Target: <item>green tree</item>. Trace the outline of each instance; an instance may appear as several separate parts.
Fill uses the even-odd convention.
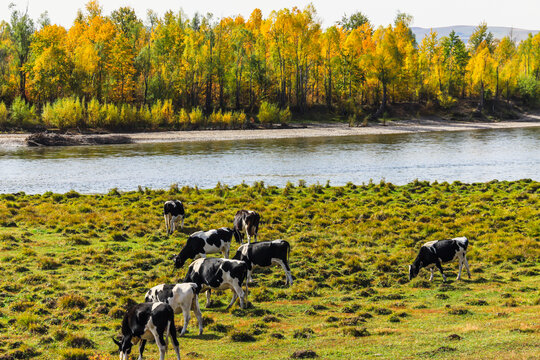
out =
[[[28,71],[26,66],[29,56],[32,38],[35,29],[33,21],[29,16],[27,9],[24,13],[16,9],[14,4],[12,2],[8,7],[12,11],[10,23],[10,33],[16,57],[16,62],[19,80],[19,94],[22,99],[26,100],[26,79]]]
[[[360,12],[355,12],[349,16],[345,15],[341,18],[341,20],[337,22],[342,28],[348,31],[350,31],[358,28],[365,24],[369,24],[369,20],[367,16]]]

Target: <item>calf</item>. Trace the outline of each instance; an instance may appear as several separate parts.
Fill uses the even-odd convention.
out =
[[[114,343],[119,346],[120,360],[127,360],[131,351],[132,345],[140,341],[139,352],[139,360],[142,360],[143,351],[147,340],[154,339],[159,348],[160,360],[164,360],[168,343],[168,335],[172,337],[173,346],[176,353],[177,360],[180,360],[179,343],[176,336],[176,330],[174,322],[174,312],[171,306],[161,302],[155,303],[144,303],[135,305],[128,310],[123,319],[122,324],[122,336],[120,341],[113,338]]]
[[[178,221],[181,220],[181,227],[183,230],[184,221],[184,217],[185,211],[182,202],[178,200],[170,200],[165,202],[164,207],[164,213],[165,223],[168,236],[173,233],[177,226]]]
[[[267,267],[276,264],[281,265],[285,272],[286,276],[286,284],[292,285],[293,281],[290,270],[288,260],[290,252],[290,246],[288,242],[284,240],[273,240],[275,241],[257,242],[248,244],[244,244],[239,247],[233,259],[245,261],[248,266],[248,273],[246,283],[246,294],[248,281],[251,281],[251,274],[254,267]]]
[[[260,216],[257,212],[253,211],[245,210],[239,210],[236,214],[233,221],[234,229],[234,234],[236,239],[239,243],[243,243],[243,232],[247,235],[248,243],[249,245],[251,236],[255,236],[255,241],[257,241],[258,225],[259,227]]]
[[[427,268],[431,270],[431,275],[429,280],[432,281],[434,274],[434,269],[435,265],[443,276],[443,280],[446,281],[446,276],[444,275],[441,263],[444,263],[459,259],[459,272],[456,280],[461,280],[461,273],[463,265],[465,265],[469,278],[471,277],[468,263],[466,257],[466,253],[468,245],[468,240],[465,236],[447,240],[431,241],[426,243],[421,247],[418,255],[411,266],[409,266],[409,279],[411,280],[418,275],[420,268]]]
[[[205,258],[207,254],[222,252],[225,259],[229,257],[229,251],[233,233],[232,229],[223,227],[223,228],[211,230],[204,232],[202,231],[196,232],[190,235],[185,245],[182,249],[179,254],[174,256],[173,258],[176,268],[181,268],[188,259],[195,259],[200,257]]]
[[[241,285],[246,279],[248,269],[246,263],[242,261],[216,258],[203,258],[195,260],[190,266],[183,282],[194,282],[200,287],[201,291],[206,291],[207,299],[206,306],[208,307],[210,303],[211,290],[223,290],[229,288],[233,290],[233,297],[227,308],[228,309],[233,305],[237,298],[239,298],[241,308],[244,308],[244,299],[245,295]]]
[[[187,326],[190,320],[190,308],[196,314],[199,327],[199,335],[202,335],[203,331],[203,326],[202,315],[199,307],[198,298],[198,286],[194,283],[184,283],[180,284],[163,284],[155,286],[148,291],[145,297],[145,302],[162,302],[168,304],[172,307],[175,314],[182,312],[184,317],[184,324],[180,336],[183,336],[186,332]]]

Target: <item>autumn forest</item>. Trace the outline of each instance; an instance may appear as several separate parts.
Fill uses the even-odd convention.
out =
[[[517,44],[512,38],[495,39],[483,22],[477,28],[466,44],[453,32],[447,37],[440,37],[433,32],[421,40],[415,38],[410,28],[412,15],[398,13],[393,24],[375,27],[361,12],[346,16],[333,26],[324,29],[314,7],[283,9],[271,13],[266,19],[257,8],[247,20],[240,16],[217,19],[210,14],[188,17],[180,11],[170,11],[160,17],[150,10],[143,20],[129,7],[119,8],[107,16],[97,1],[90,1],[76,16],[70,29],[50,23],[46,15],[34,20],[25,12],[11,5],[11,20],[0,23],[0,128],[69,127],[119,129],[189,128],[206,127],[223,128],[240,127],[250,120],[265,123],[287,122],[295,114],[321,109],[360,119],[381,117],[392,104],[413,103],[448,109],[461,100],[474,100],[481,112],[488,103],[518,103],[529,107],[540,99],[540,33]]]

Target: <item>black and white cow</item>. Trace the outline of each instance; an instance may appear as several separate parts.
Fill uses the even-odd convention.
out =
[[[461,280],[461,273],[463,265],[465,265],[469,278],[471,277],[468,263],[466,257],[466,253],[468,245],[468,240],[465,236],[447,240],[431,241],[424,244],[420,249],[419,253],[411,266],[409,266],[409,279],[411,280],[418,275],[420,268],[426,268],[431,270],[431,275],[429,280],[432,281],[434,274],[434,267],[437,267],[443,276],[444,281],[446,281],[446,277],[443,272],[442,263],[453,261],[458,258],[459,262],[459,272],[456,280]]]
[[[288,242],[284,240],[273,240],[275,241],[257,242],[248,244],[244,244],[239,247],[233,259],[245,261],[248,266],[248,274],[246,282],[246,294],[248,281],[251,281],[251,274],[254,267],[268,267],[274,264],[280,265],[284,269],[286,276],[286,284],[293,285],[293,280],[291,274],[288,260],[290,252],[290,246]]]
[[[207,298],[206,307],[210,305],[211,290],[218,290],[233,289],[233,296],[231,301],[227,308],[228,309],[233,305],[237,298],[239,298],[241,308],[244,308],[244,304],[245,294],[242,288],[242,284],[246,279],[248,268],[244,261],[216,258],[202,258],[196,260],[190,264],[188,271],[183,282],[194,282],[200,287],[201,291],[206,291]]]
[[[181,220],[181,229],[183,229],[184,223],[184,217],[185,213],[183,205],[181,201],[177,200],[170,200],[165,202],[164,207],[164,213],[165,223],[168,236],[173,233],[177,226],[177,222]]]
[[[173,346],[176,353],[177,360],[180,360],[179,343],[176,336],[176,330],[174,322],[174,312],[171,306],[161,302],[155,303],[144,303],[135,305],[128,310],[123,319],[122,324],[122,336],[120,341],[113,338],[113,340],[119,349],[120,355],[120,360],[127,360],[131,351],[132,345],[140,341],[139,352],[139,360],[142,360],[143,351],[147,340],[154,339],[159,348],[160,360],[164,360],[166,354],[168,342],[168,335],[172,337]]]
[[[194,312],[198,322],[199,328],[199,335],[202,335],[203,331],[203,325],[202,316],[198,301],[198,292],[199,288],[196,283],[183,283],[179,284],[163,284],[155,286],[148,291],[145,296],[145,302],[162,302],[168,304],[172,307],[175,314],[183,313],[184,323],[180,336],[183,336],[186,332],[187,327],[190,320],[190,309]]]
[[[244,232],[247,236],[248,243],[250,243],[251,236],[255,236],[255,241],[257,241],[257,237],[259,224],[260,220],[260,216],[257,212],[248,210],[239,210],[236,214],[233,221],[234,229],[234,234],[236,239],[239,243],[243,243],[243,238]]]
[[[182,249],[179,254],[173,257],[176,268],[181,268],[188,259],[195,259],[200,257],[205,258],[207,254],[217,253],[221,252],[225,258],[229,258],[229,250],[233,234],[233,230],[229,228],[223,227],[224,228],[210,230],[205,232],[201,231],[191,234],[187,240],[185,245]]]

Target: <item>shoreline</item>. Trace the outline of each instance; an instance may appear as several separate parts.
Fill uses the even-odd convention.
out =
[[[440,119],[425,119],[389,121],[386,126],[379,124],[362,127],[350,127],[344,123],[314,123],[302,125],[293,125],[289,128],[234,130],[209,130],[175,131],[128,133],[115,133],[99,135],[90,135],[95,137],[115,135],[129,137],[134,144],[155,143],[188,142],[223,141],[270,139],[355,136],[372,135],[403,134],[430,132],[441,132],[521,128],[540,127],[540,114],[529,114],[517,120],[492,122],[457,122]],[[0,134],[0,147],[16,147],[27,146],[26,140],[31,133],[22,133],[20,134]]]

